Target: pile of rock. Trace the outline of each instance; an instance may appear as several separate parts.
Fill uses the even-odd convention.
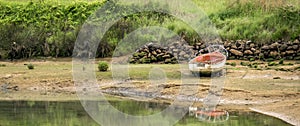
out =
[[[172,43],[167,46],[163,47],[159,45],[154,43],[150,43],[142,47],[135,52],[132,57],[129,61],[131,63],[145,63],[143,64],[152,63],[162,63],[169,64],[167,63],[174,64],[180,62],[186,61],[186,62],[195,57],[195,50],[193,50],[193,46],[189,46],[188,44],[181,41],[177,41],[177,42]]]
[[[222,43],[227,51],[229,55],[228,59],[232,59],[251,60],[272,60],[281,59],[296,60],[300,60],[300,43],[299,39],[294,40],[296,41],[290,41],[286,42],[282,41],[278,41],[271,44],[258,44],[252,41],[242,40],[233,41],[231,40],[227,40],[223,42]],[[193,46],[195,50],[200,52],[201,53],[207,53],[207,50],[205,44],[201,43],[197,43]]]
[[[164,48],[157,44],[151,43],[150,43],[146,45],[137,50],[133,55],[129,62],[132,63],[141,63],[145,64],[150,63],[177,63],[176,58]]]
[[[254,60],[265,60],[265,61],[282,59],[295,60],[300,60],[300,39],[297,39],[293,41],[280,41],[274,42],[270,44],[260,44],[256,42],[244,40],[238,40],[234,41],[232,40],[228,40],[218,43],[225,46],[224,47],[228,52],[228,59]],[[164,47],[157,44],[151,43],[148,44],[139,49],[135,52],[130,60],[130,63],[170,63],[187,62],[199,54],[203,54],[208,53],[208,50],[205,43],[196,43],[195,45],[191,46],[182,40],[171,40],[175,42],[173,42]]]
[[[191,46],[187,43],[183,41],[178,41],[170,44],[166,47],[167,51],[171,53],[177,60],[181,62],[182,61],[188,61],[193,58],[194,58],[197,52],[197,51],[193,49],[193,46]]]

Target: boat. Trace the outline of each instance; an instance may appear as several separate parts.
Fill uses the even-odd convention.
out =
[[[226,55],[223,54],[219,52],[211,52],[213,53],[209,53],[198,56],[189,61],[189,69],[195,77],[196,76],[209,76],[213,74],[211,73],[219,73],[222,71],[222,67],[225,65],[226,61]]]

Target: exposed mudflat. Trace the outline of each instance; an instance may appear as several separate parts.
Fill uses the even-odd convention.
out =
[[[84,87],[75,87],[72,77],[72,65],[71,61],[34,61],[35,66],[35,70],[29,70],[23,65],[28,62],[17,62],[13,63],[5,62],[0,62],[0,64],[5,64],[5,67],[0,67],[0,87],[1,85],[0,96],[0,100],[54,100],[79,100],[77,96],[76,90],[80,91],[82,95],[97,92],[101,92],[122,97],[133,98],[139,100],[154,100],[160,102],[167,102],[171,103],[174,99],[179,99],[183,101],[193,101],[195,106],[201,107],[203,98],[207,95],[211,82],[211,78],[198,78],[194,77],[187,71],[181,71],[185,76],[192,76],[188,79],[198,79],[199,83],[190,84],[182,83],[180,79],[169,79],[164,83],[157,85],[153,85],[149,80],[131,79],[125,81],[121,81],[116,82],[110,79],[104,79],[98,76],[98,85],[92,85]],[[288,71],[282,71],[273,69],[267,70],[258,70],[238,65],[237,67],[228,66],[222,97],[217,109],[223,109],[229,111],[255,111],[274,116],[286,121],[294,125],[300,125],[300,70]],[[188,92],[179,93],[182,88],[189,88],[197,91],[192,94]],[[298,67],[299,63],[294,65],[284,67]],[[238,61],[230,61],[233,62],[240,62]]]

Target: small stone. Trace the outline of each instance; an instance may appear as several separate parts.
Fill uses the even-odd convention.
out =
[[[282,79],[279,77],[275,77],[272,79]]]
[[[296,40],[294,40],[293,44],[295,45],[299,45],[300,43],[300,42],[297,38]]]
[[[260,48],[263,50],[269,50],[269,46],[265,45],[262,47]]]
[[[189,58],[191,56],[187,54],[182,57],[186,58]]]
[[[293,45],[289,46],[288,45],[287,50],[293,50],[293,46],[291,46]]]
[[[239,48],[235,45],[232,45],[231,48],[233,49],[237,49]]]
[[[165,59],[165,61],[163,62],[167,63],[165,64],[172,63],[172,60],[170,59]]]
[[[186,53],[183,51],[182,50],[179,54],[179,56],[184,56]]]
[[[276,51],[271,51],[270,54],[270,56],[274,57],[278,56],[278,52]]]
[[[230,49],[229,51],[233,54],[237,56],[243,56],[243,53],[239,51],[234,49]]]
[[[225,41],[224,44],[225,47],[231,46],[231,43],[229,41]]]
[[[249,44],[253,44],[251,40],[250,41],[246,41],[247,46]]]
[[[168,58],[172,57],[168,54],[161,56],[164,58]]]
[[[244,51],[244,54],[248,55],[252,55],[253,53],[253,52],[249,50],[245,50],[247,51]]]
[[[176,52],[180,51],[178,50],[180,49],[174,49],[171,51]]]
[[[276,42],[274,43],[269,46],[271,50],[272,49],[277,49],[279,45],[279,44],[280,43]]]
[[[290,55],[295,53],[296,52],[292,50],[288,50],[287,52],[286,50],[286,54]]]
[[[296,50],[297,50],[299,46],[297,45],[293,45],[293,49]]]
[[[286,54],[286,52],[281,52],[281,54],[280,52],[281,56],[285,56]]]
[[[156,51],[152,51],[152,55],[157,55]]]
[[[260,54],[260,50],[257,50],[253,53],[256,54]]]
[[[282,44],[279,49],[281,51],[285,51],[286,50],[288,46],[286,44]]]

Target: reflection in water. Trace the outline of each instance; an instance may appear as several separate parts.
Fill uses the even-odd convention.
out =
[[[89,117],[89,116],[84,110],[79,101],[57,102],[46,102],[24,101],[0,101],[0,126],[98,126],[98,124]],[[178,126],[289,126],[289,125],[280,120],[267,116],[262,115],[257,113],[229,113],[232,115],[229,120],[223,123],[217,123],[217,124],[201,122],[193,117],[186,116],[175,125]],[[140,102],[128,100],[113,100],[109,102],[119,110],[126,113],[130,115],[149,115],[153,114],[158,113],[168,106],[167,104],[163,104],[151,102]],[[103,106],[103,102],[99,101],[85,101],[88,102],[92,102],[96,106]],[[105,111],[103,107],[97,107],[102,108],[94,112],[96,113],[100,111]]]

